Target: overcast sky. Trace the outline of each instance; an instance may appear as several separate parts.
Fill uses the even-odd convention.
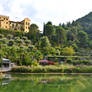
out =
[[[13,20],[23,20],[23,18],[28,17],[29,17],[32,23],[36,23],[40,28],[42,30],[43,23],[48,21],[52,21],[54,23],[52,24],[58,25],[59,23],[63,23],[63,22],[65,23],[69,21],[75,20],[87,14],[92,11],[92,0],[0,0],[0,14],[2,15],[6,15],[10,16],[10,19]]]

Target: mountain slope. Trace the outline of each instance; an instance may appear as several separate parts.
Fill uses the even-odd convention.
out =
[[[89,13],[89,14],[75,21],[77,23],[81,25],[81,30],[83,30],[88,33],[89,37],[92,38],[92,12]]]

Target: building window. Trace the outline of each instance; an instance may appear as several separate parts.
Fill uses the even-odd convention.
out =
[[[14,27],[14,24],[12,24],[12,27]]]
[[[27,24],[30,25],[30,23]]]
[[[8,24],[8,22],[5,23]]]
[[[26,26],[28,24],[26,21]]]

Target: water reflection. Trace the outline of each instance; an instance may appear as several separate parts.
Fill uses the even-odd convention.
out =
[[[92,90],[91,86],[92,84],[92,75],[33,75],[21,74],[23,75],[19,74],[13,74],[11,75],[7,75],[6,78],[5,78],[0,81],[2,86],[0,86],[0,90],[3,90],[1,91],[0,92],[92,92],[91,90]]]
[[[12,78],[10,74],[4,74],[2,77],[1,84],[2,86],[7,85],[9,84]]]

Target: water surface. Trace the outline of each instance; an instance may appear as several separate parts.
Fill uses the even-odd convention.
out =
[[[55,75],[41,74],[43,75],[39,74],[40,75],[34,74],[11,74],[10,73],[9,78],[4,79],[0,79],[0,92],[92,92],[92,75],[76,75],[78,74],[74,75],[59,75],[53,74]]]

